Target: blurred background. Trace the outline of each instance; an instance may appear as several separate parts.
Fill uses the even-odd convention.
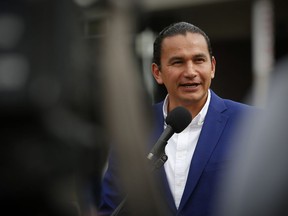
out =
[[[134,149],[131,147],[145,143],[145,136],[150,123],[145,116],[150,114],[146,108],[153,103],[162,100],[166,93],[164,89],[156,85],[152,77],[150,67],[152,56],[153,41],[157,33],[172,22],[183,21],[191,22],[205,31],[210,38],[217,63],[216,70],[216,77],[212,83],[212,89],[222,97],[262,107],[266,107],[269,78],[273,75],[273,66],[288,53],[288,2],[283,0],[133,0],[118,1],[98,0],[0,0],[0,94],[1,138],[1,172],[0,197],[3,208],[16,213],[28,212],[35,215],[97,215],[95,208],[99,198],[101,176],[105,167],[111,135],[119,142],[120,149]],[[137,160],[128,152],[128,161]],[[36,201],[38,207],[31,212]]]

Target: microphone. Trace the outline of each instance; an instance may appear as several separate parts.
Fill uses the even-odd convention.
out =
[[[167,144],[167,142],[171,137],[174,133],[179,133],[183,131],[190,123],[192,119],[192,117],[190,113],[186,108],[179,106],[169,112],[165,120],[167,126],[151,150],[147,157],[149,160],[153,160],[155,156],[159,156],[160,154],[164,152],[164,149]]]

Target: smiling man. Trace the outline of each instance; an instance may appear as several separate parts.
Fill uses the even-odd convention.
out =
[[[211,82],[215,75],[216,63],[208,36],[199,28],[189,23],[179,22],[171,25],[162,30],[154,42],[154,48],[152,68],[153,75],[158,84],[165,86],[168,93],[165,100],[152,106],[155,113],[155,142],[166,128],[165,119],[170,111],[179,106],[185,107],[191,114],[193,118],[190,124],[180,133],[173,134],[164,149],[168,159],[164,166],[158,170],[161,186],[160,190],[165,192],[165,202],[171,215],[194,216],[213,216],[218,184],[221,176],[233,158],[229,152],[233,145],[233,135],[241,117],[253,108],[244,104],[220,98],[210,88]],[[102,202],[100,210],[111,211],[117,206],[117,189],[113,183],[118,180],[114,178],[113,170],[117,170],[116,166],[110,165],[104,177]]]
[[[214,77],[215,73],[216,60],[209,52],[210,43],[206,35],[194,26],[195,32],[189,31],[169,36],[163,38],[160,50],[161,57],[158,61],[159,51],[154,50],[158,56],[154,58],[154,62],[152,65],[153,74],[156,80],[160,84],[164,84],[169,94],[169,100],[168,109],[169,111],[173,109],[177,106],[183,106],[187,108],[191,111],[192,116],[196,116],[202,108],[207,100],[209,86],[210,88],[211,81]],[[158,40],[160,40],[155,42],[155,47],[159,47],[156,43],[161,41],[161,35]],[[184,27],[185,23],[181,23]],[[177,28],[176,24],[173,28]]]

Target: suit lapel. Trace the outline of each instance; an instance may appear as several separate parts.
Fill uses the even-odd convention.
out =
[[[226,107],[222,99],[217,96],[211,91],[211,99],[209,107],[203,126],[193,157],[191,163],[187,181],[185,188],[180,205],[178,210],[181,210],[187,201],[194,190],[201,175],[220,137],[222,132],[225,127],[228,117],[222,114]]]

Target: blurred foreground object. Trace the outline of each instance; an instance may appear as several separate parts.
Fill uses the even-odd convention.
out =
[[[288,144],[287,146],[288,134],[287,132],[288,124],[287,110],[288,106],[288,99],[286,95],[288,92],[288,87],[287,83],[288,77],[288,58],[286,57],[276,64],[276,68],[273,72],[273,76],[270,81],[270,89],[267,108],[258,118],[245,119],[240,126],[240,132],[236,139],[241,145],[235,149],[235,156],[237,160],[223,182],[223,187],[229,187],[225,193],[220,192],[219,216],[269,216],[274,215],[281,216],[288,215],[288,172],[287,168],[288,158]]]
[[[116,179],[116,183],[128,194],[124,210],[116,215],[135,215],[139,216],[154,215],[165,215],[164,200],[157,185],[152,177],[151,172],[146,156],[148,143],[151,131],[151,110],[146,90],[141,79],[141,74],[138,70],[136,63],[136,56],[133,52],[133,37],[135,34],[135,27],[136,21],[141,12],[139,9],[138,1],[126,0],[128,1],[112,1],[108,11],[109,17],[109,28],[103,44],[104,57],[103,66],[104,70],[103,79],[105,85],[103,89],[106,94],[104,102],[105,110],[105,121],[110,137],[113,138],[111,147],[112,151],[111,158],[117,158],[119,162],[116,172],[120,177]]]
[[[98,117],[101,107],[95,109],[94,104],[99,99],[93,86],[97,86],[95,76],[95,71],[91,71],[87,55],[87,48],[80,31],[79,15],[80,11],[72,1],[60,0],[10,0],[0,2],[0,88],[1,144],[0,151],[1,157],[0,196],[1,210],[10,215],[18,215],[22,214],[52,216],[90,215],[96,198],[100,180],[106,157],[105,133]]]

